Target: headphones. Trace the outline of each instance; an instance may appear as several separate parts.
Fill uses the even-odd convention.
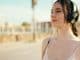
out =
[[[79,14],[77,6],[74,4],[73,4],[72,0],[68,6],[70,8],[66,9],[68,10],[67,21],[67,22],[72,23],[74,23],[78,20]]]

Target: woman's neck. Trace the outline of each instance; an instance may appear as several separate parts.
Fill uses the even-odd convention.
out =
[[[58,40],[70,40],[76,37],[74,36],[70,27],[71,26],[64,26],[60,28],[56,28],[56,31],[55,36],[56,34],[55,39]]]

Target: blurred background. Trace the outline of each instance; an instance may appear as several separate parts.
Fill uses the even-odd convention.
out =
[[[52,0],[43,0],[45,1],[41,0],[0,0],[0,41],[1,43],[4,42],[23,41],[28,42],[42,39],[48,35],[50,28],[50,21],[49,23],[50,19],[50,7],[52,3]]]

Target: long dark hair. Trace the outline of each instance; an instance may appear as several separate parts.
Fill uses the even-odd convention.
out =
[[[67,21],[66,22],[71,24],[72,28],[72,31],[75,36],[78,36],[76,27],[76,23],[78,20],[79,16],[79,12],[77,6],[75,5],[74,4],[71,0],[58,0],[54,3],[59,2],[60,3],[63,9],[64,14]],[[67,13],[66,15],[66,13],[64,8],[65,8],[66,5]],[[73,8],[77,7],[76,8],[76,9]]]

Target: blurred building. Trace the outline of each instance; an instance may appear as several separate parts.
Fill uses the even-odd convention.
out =
[[[36,24],[36,28],[37,32],[43,32],[47,33],[51,31],[51,23],[49,22],[39,22]]]
[[[23,39],[28,35],[31,30],[31,26],[30,25],[28,26],[17,25],[5,23],[6,24],[0,24],[0,42],[6,42],[13,41],[24,40],[22,39],[26,40],[27,39]],[[25,37],[23,37],[24,35]]]
[[[28,24],[24,23],[20,25],[17,25],[5,23],[6,24],[1,24],[0,27],[0,42],[4,42],[17,41],[24,41],[33,40],[32,37],[33,36],[32,33],[32,28],[33,26],[32,25],[27,23]],[[47,34],[45,33],[49,33],[51,30],[51,23],[49,22],[37,22],[36,25],[36,29],[35,30],[37,34],[36,33],[36,38],[40,38],[38,39],[43,38],[44,34],[46,37]]]

